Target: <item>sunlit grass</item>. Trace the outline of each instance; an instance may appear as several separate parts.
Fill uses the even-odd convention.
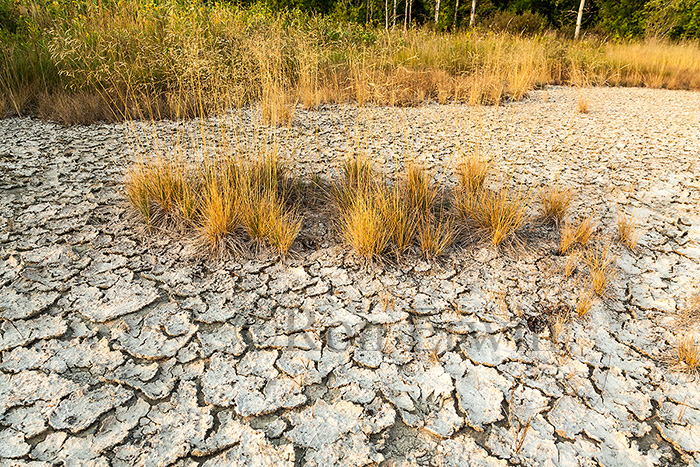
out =
[[[351,101],[389,105],[416,105],[429,100],[497,104],[506,99],[520,99],[533,88],[547,84],[644,86],[669,88],[700,89],[700,49],[692,42],[675,43],[653,40],[628,43],[608,43],[591,40],[571,41],[547,34],[531,37],[475,30],[441,33],[425,28],[384,30],[317,17],[295,16],[289,13],[272,13],[260,4],[246,8],[224,2],[184,3],[173,0],[152,3],[129,0],[93,3],[74,2],[57,6],[41,0],[25,0],[17,11],[27,29],[0,37],[0,104],[14,114],[34,113],[68,123],[86,123],[93,119],[165,118],[184,117],[219,110],[222,98],[231,106],[257,103],[264,121],[274,125],[289,125],[297,102],[311,109],[321,104]]]

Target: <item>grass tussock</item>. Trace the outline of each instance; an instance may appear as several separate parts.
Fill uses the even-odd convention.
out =
[[[700,344],[696,343],[695,337],[691,332],[680,337],[677,348],[677,353],[678,363],[680,367],[689,372],[694,373],[700,369]]]
[[[364,189],[357,193],[352,201],[342,213],[341,223],[344,241],[349,245],[360,255],[368,259],[372,259],[384,253],[391,237],[391,233],[385,224],[383,212],[387,201],[382,190]]]
[[[612,277],[613,272],[611,267],[614,260],[611,250],[611,246],[609,243],[604,246],[589,250],[583,258],[589,269],[589,275],[591,288],[598,296],[602,296],[607,288]]]
[[[436,187],[431,183],[430,176],[426,170],[412,161],[408,163],[402,184],[402,192],[407,204],[407,208],[421,216],[425,217],[429,217],[432,212],[433,206],[438,195]]]
[[[185,163],[183,158],[175,157],[157,157],[151,160],[143,160],[133,165],[127,173],[125,180],[125,193],[128,201],[149,227],[169,229],[176,225],[182,233],[193,235],[205,250],[215,256],[225,255],[236,244],[247,239],[270,246],[282,256],[288,253],[301,228],[301,218],[289,204],[286,197],[288,183],[285,177],[283,167],[275,152],[267,152],[247,163],[240,163],[230,154],[217,161],[207,160],[198,165]]]
[[[475,194],[479,193],[482,189],[490,168],[491,164],[482,157],[478,144],[475,149],[470,155],[462,157],[461,161],[458,163],[457,170],[458,179],[461,187],[468,193]]]
[[[567,254],[574,246],[586,246],[595,228],[593,219],[593,215],[586,217],[577,222],[564,222],[560,234],[559,254]]]
[[[457,195],[455,204],[458,212],[467,225],[484,233],[495,248],[505,241],[512,238],[525,224],[527,220],[526,212],[530,202],[530,198],[524,191],[503,186],[493,191],[484,189],[474,193],[462,186]]]
[[[671,43],[658,40],[630,42],[571,41],[547,33],[532,37],[475,30],[444,33],[425,28],[385,30],[294,13],[273,13],[261,4],[244,8],[234,3],[166,0],[154,3],[137,1],[52,3],[45,0],[26,0],[9,5],[5,18],[18,26],[16,31],[0,35],[0,103],[4,112],[16,115],[35,114],[68,123],[82,123],[103,119],[127,119],[135,117],[180,118],[219,110],[223,99],[230,106],[258,103],[263,120],[276,125],[289,125],[297,101],[309,109],[325,103],[355,102],[388,105],[415,105],[430,100],[497,104],[507,99],[521,99],[529,90],[547,84],[644,86],[677,89],[700,89],[700,51],[694,42]]]
[[[594,303],[594,295],[590,292],[584,292],[577,298],[575,306],[575,312],[579,318],[583,318],[588,315]]]
[[[449,246],[453,243],[456,233],[453,225],[450,220],[443,219],[427,220],[421,222],[418,229],[418,240],[421,252],[426,259],[433,259],[442,255]]]
[[[365,155],[356,154],[344,161],[341,182],[331,189],[330,194],[340,220],[340,229],[344,241],[360,255],[370,260],[390,251],[398,258],[416,245],[425,257],[433,259],[442,255],[453,242],[455,234],[452,221],[446,217],[446,209],[437,207],[438,189],[425,169],[414,162],[409,162],[404,172],[393,186],[379,180]]]
[[[637,221],[633,213],[628,215],[622,211],[618,211],[617,220],[618,233],[620,242],[631,250],[635,250],[638,242],[639,235],[637,227]]]
[[[541,202],[542,208],[541,216],[543,220],[555,222],[557,226],[561,224],[571,205],[573,198],[573,193],[571,189],[561,188],[557,183],[541,190],[539,196]]]

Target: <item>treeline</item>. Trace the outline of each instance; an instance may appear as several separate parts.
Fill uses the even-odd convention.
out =
[[[439,30],[450,30],[474,26],[513,33],[534,34],[550,30],[558,31],[563,35],[573,35],[581,0],[306,0],[267,0],[269,7],[278,11],[294,9],[328,15],[340,21],[348,21],[387,27],[403,27],[429,24]],[[673,39],[687,39],[700,38],[700,0],[585,0],[582,18],[582,29],[585,34],[614,39],[628,39],[644,37],[661,37]],[[245,0],[239,0],[237,4],[246,5],[254,2]],[[475,14],[472,19],[472,6]]]

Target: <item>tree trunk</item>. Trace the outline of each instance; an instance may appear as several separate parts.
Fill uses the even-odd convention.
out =
[[[396,25],[397,9],[397,0],[394,0],[393,3],[393,13],[392,26],[394,29]]]
[[[441,0],[436,0],[435,15],[434,21],[437,26],[439,19],[440,1]]]
[[[584,8],[585,0],[581,0],[580,3],[577,19],[576,27],[575,32],[575,39],[578,39],[579,37],[582,20],[583,12]]]
[[[408,11],[409,5],[409,1],[411,0],[405,0],[405,4],[404,21],[404,31],[408,30],[407,29],[408,21],[408,17],[409,9]]]
[[[457,28],[457,23],[459,4],[459,0],[456,0],[455,9],[454,24],[453,29],[456,30]]]
[[[385,0],[385,29],[388,30],[389,23],[388,8],[388,0]]]
[[[474,26],[475,20],[476,8],[477,0],[472,0],[471,11],[470,18],[470,22],[469,24],[470,28]]]
[[[412,20],[412,8],[413,0],[408,0],[409,2],[409,6],[408,23],[410,27]]]

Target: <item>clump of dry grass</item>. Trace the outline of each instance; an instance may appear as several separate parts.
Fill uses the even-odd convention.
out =
[[[252,239],[258,241],[267,241],[282,255],[287,254],[294,240],[297,236],[301,228],[301,220],[295,212],[286,208],[283,201],[277,193],[268,189],[259,190],[253,187],[245,191],[246,196],[241,204],[241,214],[244,226]]]
[[[539,196],[542,206],[542,211],[541,216],[543,220],[552,221],[559,225],[561,224],[571,204],[573,197],[572,189],[562,188],[557,184],[548,186],[540,191]]]
[[[198,165],[186,164],[181,156],[161,157],[137,162],[128,170],[125,179],[125,193],[129,202],[149,226],[168,227],[175,225],[185,234],[192,232],[199,243],[213,256],[225,255],[235,243],[243,239],[235,237],[237,233],[245,233],[250,239],[268,244],[281,255],[286,255],[291,247],[301,228],[301,219],[294,209],[287,206],[286,193],[288,184],[284,174],[284,168],[275,151],[259,153],[254,160],[246,164],[241,164],[230,154],[218,161],[207,160]]]
[[[187,164],[178,157],[170,158],[159,156],[151,160],[142,160],[130,167],[126,174],[124,190],[127,199],[146,222],[150,226],[168,227],[190,225],[194,220],[196,213],[198,183],[197,176]]]
[[[459,190],[455,201],[457,210],[461,216],[468,224],[486,233],[494,247],[501,245],[506,240],[512,238],[519,229],[523,227],[526,222],[526,212],[530,199],[525,192],[503,186],[495,191],[483,190],[475,194],[465,189]]]
[[[391,238],[391,242],[395,249],[396,255],[400,256],[409,249],[415,240],[420,216],[415,211],[410,209],[405,199],[404,193],[399,187],[395,187],[391,192],[384,206],[383,218],[386,227],[390,233]]]
[[[233,184],[231,178],[215,177],[210,177],[204,184],[200,208],[199,222],[196,228],[200,240],[213,256],[223,256],[231,245],[232,235],[240,223],[240,217],[238,187]]]
[[[567,256],[565,260],[564,269],[564,276],[569,277],[575,272],[578,266],[580,258],[580,253],[576,252],[576,253]]]
[[[560,235],[559,254],[565,254],[571,250],[575,245],[585,246],[588,242],[594,230],[593,216],[591,215],[576,223],[570,222],[564,222]]]
[[[681,367],[692,373],[696,372],[700,367],[700,345],[695,342],[695,337],[691,332],[680,337],[678,343],[677,352],[678,362]]]
[[[417,243],[424,255],[429,258],[435,258],[443,254],[455,238],[452,222],[440,213],[435,214],[435,204],[438,197],[438,190],[426,170],[412,162],[406,166],[406,170],[395,185],[391,186],[377,180],[367,158],[361,155],[355,155],[346,160],[343,166],[342,181],[331,190],[331,196],[340,216],[340,227],[344,240],[359,254],[369,259],[375,258],[391,249],[398,258]]]
[[[583,293],[578,297],[576,301],[575,308],[576,313],[579,318],[584,318],[588,314],[592,307],[594,302],[594,295],[588,291]]]
[[[442,219],[425,219],[419,224],[418,233],[418,241],[422,254],[428,259],[433,259],[442,255],[449,246],[453,243],[455,236],[455,230],[450,220]]]
[[[577,100],[576,110],[578,113],[582,113],[585,114],[589,112],[589,100],[587,96],[580,92],[579,92]]]
[[[691,295],[687,298],[685,307],[680,309],[676,317],[677,325],[679,329],[688,329],[700,321],[700,292]]]
[[[356,193],[351,204],[344,209],[341,221],[343,236],[346,242],[359,254],[368,259],[372,259],[382,254],[386,249],[391,236],[387,228],[384,215],[386,199],[380,190],[363,189]]]
[[[603,295],[610,281],[612,273],[611,266],[614,260],[611,250],[611,246],[608,242],[605,246],[599,247],[588,251],[584,259],[589,268],[591,285],[594,292],[599,296]]]
[[[620,242],[632,250],[636,249],[639,234],[637,228],[637,221],[633,213],[628,215],[622,211],[618,211],[617,220],[617,225]]]
[[[435,201],[438,195],[437,189],[431,182],[430,177],[426,170],[411,161],[407,166],[402,188],[403,192],[403,196],[406,200],[409,210],[417,212],[420,215],[429,216],[432,210]]]
[[[491,166],[490,162],[484,160],[480,153],[478,144],[475,150],[468,156],[463,157],[461,161],[458,163],[457,170],[458,179],[461,186],[469,193],[475,194],[481,191]]]

